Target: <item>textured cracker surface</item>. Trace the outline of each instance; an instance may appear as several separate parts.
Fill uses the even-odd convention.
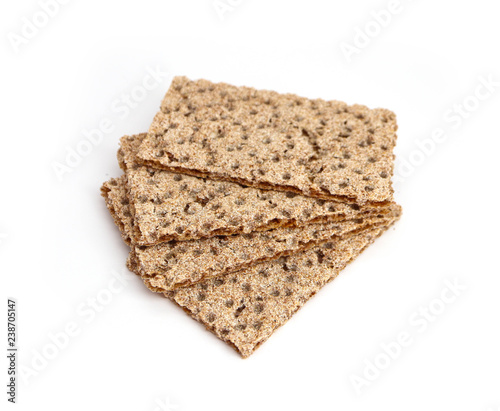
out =
[[[359,105],[350,105],[337,101],[312,100],[292,95],[210,82],[206,80],[191,81],[184,77],[175,77],[140,149],[138,155],[145,163],[163,168],[262,188],[298,192],[308,196],[355,202],[359,204],[391,201],[393,192],[390,179],[393,172],[393,149],[395,145],[397,125],[394,113],[385,109],[372,109]]]
[[[334,278],[351,261],[395,221],[400,217],[396,215],[385,227],[369,228],[357,234],[349,234],[310,249],[271,261],[266,261],[225,276],[208,279],[199,283],[163,293],[181,307],[193,318],[197,320],[221,339],[233,347],[244,357],[248,357],[298,310],[322,287]],[[128,261],[129,268],[140,275],[134,250],[132,248]],[[149,277],[143,276],[144,283],[153,291],[161,291],[152,284]],[[110,208],[115,220],[119,219],[118,215]],[[123,229],[126,224],[118,223],[119,228]]]
[[[219,236],[200,240],[184,241],[172,241],[152,246],[144,247],[134,246],[137,268],[142,276],[149,277],[152,286],[166,290],[197,283],[207,278],[216,277],[247,267],[261,261],[271,260],[289,254],[307,249],[338,236],[364,229],[371,226],[387,224],[388,220],[400,215],[400,206],[394,205],[377,211],[358,214],[356,219],[322,224],[310,224],[303,227],[286,228],[282,227],[270,231],[230,236]],[[105,182],[107,204],[122,234],[126,243],[130,245],[130,235],[133,231],[133,223],[127,198],[126,181],[123,177]]]
[[[245,187],[232,182],[216,181],[169,172],[139,165],[136,160],[136,151],[145,135],[123,136],[118,156],[120,164],[126,170],[131,213],[135,222],[133,235],[134,243],[141,245],[150,245],[171,240],[186,240],[266,230],[282,226],[301,226],[313,222],[323,222],[342,219],[353,219],[360,212],[381,207],[361,206],[354,204],[347,204],[336,201],[311,198],[287,192],[265,190],[253,187]]]
[[[144,250],[135,247],[135,254],[141,269],[141,275],[150,278],[150,284],[157,289],[169,290],[200,282],[206,279],[216,277],[220,278],[225,275],[246,268],[263,261],[270,261],[288,255],[311,248],[317,245],[330,241],[334,238],[355,232],[359,232],[367,228],[387,224],[389,216],[374,217],[361,221],[355,221],[351,220],[337,223],[313,224],[300,228],[280,228],[263,233],[246,234],[220,238],[216,237],[204,240],[195,240],[188,242],[179,242],[148,247]]]
[[[111,214],[116,225],[119,227],[121,235],[127,245],[132,245],[133,229],[133,217],[130,210],[126,187],[126,176],[124,175],[118,178],[113,178],[103,184],[101,188],[101,194],[105,199],[107,207]]]
[[[335,278],[340,271],[383,232],[384,228],[378,228],[316,247],[312,249],[273,261],[261,263],[225,277],[210,279],[195,285],[164,293],[164,295],[171,299],[218,337],[232,346],[244,357],[248,357],[299,309],[328,282]],[[134,261],[133,256],[129,259],[129,266],[134,272]],[[149,279],[144,278],[145,284],[154,290],[149,283]]]
[[[248,357],[299,309],[323,286],[334,278],[351,261],[395,221],[400,217],[397,216],[384,227],[369,228],[359,233],[345,236],[301,252],[272,261],[266,261],[225,276],[208,279],[199,283],[162,293],[182,307],[193,318],[197,320],[221,339],[233,347],[244,357]],[[134,249],[132,249],[128,261],[129,268],[140,275],[141,271],[138,267]],[[161,291],[152,284],[149,277],[143,276],[144,283],[153,291]],[[122,229],[125,224],[117,224]]]

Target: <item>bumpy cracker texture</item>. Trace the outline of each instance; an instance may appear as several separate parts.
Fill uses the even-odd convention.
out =
[[[101,188],[101,194],[105,199],[107,207],[111,214],[116,225],[119,227],[121,235],[127,245],[131,245],[133,236],[133,217],[130,210],[126,187],[126,176],[124,175],[118,178],[113,178],[103,184]]]
[[[372,226],[387,224],[388,220],[400,214],[400,206],[378,210],[381,214],[369,213],[359,214],[356,219],[334,223],[318,224],[310,224],[300,228],[278,228],[270,231],[231,236],[221,236],[195,241],[173,241],[152,246],[134,248],[138,269],[141,275],[150,277],[152,286],[166,290],[193,284],[208,278],[216,277],[245,268],[258,262],[275,259],[281,256],[304,250],[329,240],[336,236],[340,236]],[[129,238],[133,225],[125,188],[126,181],[122,178],[111,180],[104,184],[109,200],[108,207],[126,242],[130,244]]]
[[[187,242],[174,242],[148,247],[144,250],[136,247],[135,252],[141,271],[142,276],[150,278],[150,284],[158,289],[169,290],[194,284],[209,278],[221,277],[263,261],[269,261],[298,252],[303,251],[341,236],[348,235],[362,231],[368,228],[384,225],[389,221],[390,217],[381,215],[366,219],[352,220],[337,223],[313,224],[300,228],[280,228],[263,233],[246,234],[227,237],[215,237],[203,240],[195,240]]]
[[[145,163],[170,170],[229,181],[262,188],[298,192],[308,196],[354,202],[359,204],[391,201],[393,192],[390,178],[393,172],[393,148],[396,142],[397,125],[394,113],[385,109],[372,109],[359,105],[350,105],[337,101],[311,100],[293,95],[233,86],[222,83],[215,84],[205,80],[191,81],[184,77],[175,77],[165,97],[160,111],[156,116],[142,145],[138,155]]]
[[[248,357],[265,341],[317,292],[330,281],[384,230],[376,229],[337,241],[333,246],[329,243],[301,253],[270,262],[265,262],[222,278],[211,279],[189,287],[182,288],[164,294],[179,305],[195,319],[203,324],[218,337],[232,346],[244,357]],[[144,282],[150,287],[147,278]]]
[[[137,165],[135,151],[144,135],[122,137],[119,155],[120,163],[126,168],[131,211],[134,217],[134,243],[141,245],[150,245],[171,240],[186,240],[266,230],[282,226],[300,226],[313,222],[355,218],[357,213],[374,208],[368,206],[364,207],[302,196],[294,193],[265,190],[252,187],[246,187],[231,182],[215,181]]]
[[[256,348],[269,338],[276,329],[282,325],[324,285],[331,280],[352,260],[377,237],[400,217],[397,216],[385,226],[374,229],[368,229],[358,234],[347,236],[311,249],[272,261],[267,261],[223,277],[209,279],[197,284],[165,292],[164,295],[173,300],[195,319],[203,324],[216,335],[236,349],[244,357],[251,355]],[[133,249],[127,262],[130,269],[140,275]],[[155,291],[163,292],[152,284],[150,277],[142,277],[147,287]],[[124,224],[117,224],[121,229]]]

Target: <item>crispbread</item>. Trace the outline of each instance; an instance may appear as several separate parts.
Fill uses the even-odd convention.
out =
[[[394,113],[385,109],[372,109],[359,105],[351,105],[337,101],[312,100],[290,94],[284,94],[245,87],[237,87],[222,83],[215,84],[205,80],[191,81],[184,77],[175,77],[140,149],[138,155],[144,163],[172,171],[234,182],[255,187],[300,193],[307,196],[357,203],[384,203],[392,200],[393,149],[395,145],[397,125]]]
[[[126,191],[126,176],[124,175],[118,178],[112,178],[101,186],[101,194],[105,199],[107,207],[111,214],[116,225],[119,227],[121,235],[127,245],[132,245],[133,229],[134,224]]]
[[[131,213],[134,220],[132,236],[135,243],[139,245],[150,245],[172,240],[187,240],[211,237],[217,235],[228,235],[268,230],[279,227],[301,226],[314,222],[329,222],[356,218],[359,213],[376,209],[380,210],[383,206],[375,207],[341,203],[336,201],[311,198],[287,192],[264,190],[252,187],[245,187],[233,182],[216,181],[164,171],[139,165],[136,160],[135,151],[145,136],[144,135],[126,136],[121,139],[121,148],[118,154],[120,165],[126,170]]]
[[[209,279],[197,284],[163,293],[222,339],[238,350],[243,357],[247,357],[279,327],[285,323],[299,308],[325,284],[336,276],[341,269],[399,217],[395,217],[386,226],[373,229],[367,229],[357,234],[344,237],[296,254],[276,260],[263,262],[226,276]],[[133,247],[128,260],[128,265],[130,269],[140,275],[141,271],[138,267],[135,252]],[[153,284],[150,277],[144,275],[143,280],[151,290],[164,292]],[[124,224],[118,224],[121,229]]]
[[[387,224],[388,220],[400,214],[400,207],[396,205],[378,210],[379,214],[372,212],[358,214],[356,219],[322,224],[309,224],[302,227],[285,228],[281,227],[270,231],[230,236],[218,236],[200,240],[182,241],[172,241],[152,246],[136,246],[130,242],[130,236],[133,231],[133,224],[126,192],[124,177],[117,179],[112,179],[103,185],[103,192],[109,209],[121,231],[125,242],[133,247],[141,275],[150,278],[154,287],[169,290],[199,282],[212,277],[216,277],[245,268],[259,262],[276,259],[282,256],[301,251],[343,235],[361,231],[366,228]]]
[[[141,276],[150,278],[150,284],[157,289],[170,290],[198,283],[209,278],[221,277],[264,261],[270,261],[305,250],[339,237],[359,232],[371,227],[384,226],[392,217],[380,215],[358,220],[350,220],[338,223],[312,224],[298,228],[279,228],[265,232],[211,238],[186,242],[178,242],[164,243],[143,249],[135,246],[135,252],[141,271]]]
[[[218,337],[237,350],[244,358],[249,356],[281,326],[321,288],[337,276],[340,271],[400,217],[398,215],[382,226],[375,228],[368,228],[356,234],[348,234],[332,241],[295,254],[271,261],[266,261],[225,276],[208,279],[200,283],[168,291],[156,287],[148,276],[142,276],[133,247],[126,263],[130,270],[141,276],[147,287],[153,291],[161,293],[176,303],[193,318],[197,320]]]
[[[213,278],[198,284],[163,293],[171,299],[218,337],[232,346],[244,357],[248,357],[300,308],[327,283],[336,277],[345,266],[354,259],[388,227],[367,230],[355,235],[337,240],[332,247],[329,243],[277,260],[264,262],[221,278]],[[136,272],[136,262],[132,252],[127,263],[130,269]],[[143,278],[146,285],[154,291],[159,291],[152,287],[148,278]]]

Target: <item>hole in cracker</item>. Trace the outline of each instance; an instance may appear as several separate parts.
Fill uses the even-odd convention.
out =
[[[264,304],[260,303],[256,304],[255,304],[254,308],[254,312],[258,314],[262,313],[264,310]]]
[[[234,315],[237,319],[238,318],[246,307],[244,304],[240,306],[235,310]]]
[[[316,252],[317,258],[318,263],[321,264],[323,263],[324,259],[324,254],[321,250],[317,250]]]

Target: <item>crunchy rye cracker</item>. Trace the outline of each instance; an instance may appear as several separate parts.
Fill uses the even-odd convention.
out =
[[[118,178],[112,178],[101,186],[101,194],[104,198],[108,209],[115,223],[119,229],[124,242],[128,245],[132,245],[133,241],[132,240],[134,228],[133,229],[134,224],[126,189],[126,176],[124,175]]]
[[[136,150],[146,135],[125,136],[121,140],[121,147],[118,153],[119,164],[126,170],[130,210],[134,220],[134,226],[131,235],[137,245],[151,245],[172,240],[187,240],[211,237],[217,235],[229,235],[268,230],[279,227],[302,226],[309,223],[330,222],[355,218],[358,213],[383,207],[361,206],[354,204],[346,204],[331,200],[316,199],[288,192],[273,191],[250,187],[245,187],[233,182],[216,181],[169,172],[143,166],[137,163]]]
[[[366,228],[387,224],[388,220],[400,214],[401,210],[397,205],[381,210],[381,213],[368,212],[358,215],[355,219],[334,223],[310,224],[303,227],[279,228],[270,231],[231,236],[219,236],[195,241],[173,241],[145,247],[132,245],[130,236],[133,231],[133,220],[129,209],[124,176],[118,179],[112,179],[103,185],[103,194],[111,214],[119,227],[125,242],[133,247],[139,272],[143,276],[147,276],[154,287],[170,290],[199,282],[212,277],[216,277],[245,268],[256,263],[277,258],[310,248],[333,238],[360,231]]]
[[[145,164],[170,170],[215,179],[237,182],[244,185],[299,193],[308,196],[358,203],[384,203],[392,200],[393,191],[390,178],[393,172],[393,149],[395,145],[397,125],[394,113],[385,109],[370,109],[361,105],[350,105],[337,101],[312,100],[294,95],[234,86],[222,83],[215,84],[206,80],[191,81],[184,77],[175,77],[140,149],[138,155]]]
[[[327,283],[336,277],[341,270],[400,217],[396,216],[383,227],[369,228],[359,233],[342,237],[314,248],[272,261],[266,261],[225,276],[208,279],[200,283],[166,292],[154,286],[149,277],[142,277],[145,285],[153,291],[160,292],[183,308],[191,317],[197,320],[218,337],[236,349],[244,358],[249,356],[317,292]],[[129,270],[141,275],[133,248],[127,262]],[[120,228],[125,225],[117,224]]]
[[[351,220],[337,223],[311,224],[301,228],[279,228],[267,232],[217,237],[201,240],[194,240],[187,242],[173,242],[147,247],[143,250],[139,247],[135,247],[135,253],[143,277],[148,277],[152,286],[159,289],[170,290],[198,283],[206,279],[216,277],[220,278],[225,275],[246,268],[263,261],[269,261],[298,252],[306,250],[339,237],[361,232],[367,228],[386,225],[392,216],[379,216],[365,219]]]
[[[236,349],[244,358],[249,356],[300,308],[326,284],[336,277],[341,270],[354,259],[389,226],[383,228],[369,229],[355,235],[339,239],[332,244],[328,243],[278,260],[264,262],[224,277],[209,279],[200,283],[163,294],[179,305],[193,318],[201,323],[218,337]],[[136,271],[135,259],[132,252],[128,261],[129,270]],[[149,278],[143,278],[146,285],[154,291],[160,291],[151,286]]]

